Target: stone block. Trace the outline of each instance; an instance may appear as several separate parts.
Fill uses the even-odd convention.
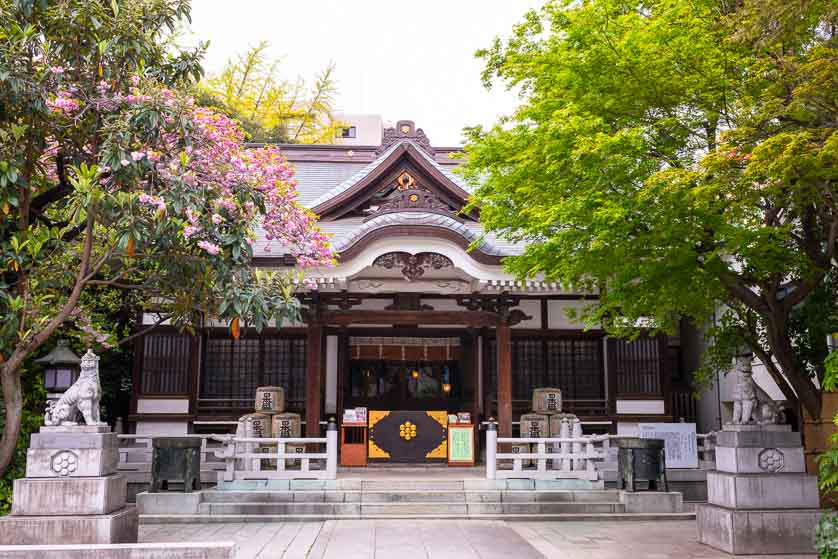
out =
[[[118,448],[118,436],[114,433],[83,433],[60,431],[62,432],[44,432],[31,434],[29,449],[95,449]]]
[[[767,509],[816,508],[820,505],[816,478],[802,473],[754,474],[733,474],[721,472],[708,472],[707,477],[709,503],[733,509]]]
[[[755,474],[766,473],[804,473],[806,469],[803,448],[799,446],[795,447],[771,447],[767,448],[753,447],[716,447],[716,470],[729,473],[751,473]]]
[[[802,446],[801,434],[799,432],[785,431],[771,431],[760,430],[756,431],[722,431],[716,432],[716,447],[793,447]]]
[[[41,426],[39,432],[42,433],[73,433],[80,434],[103,433],[111,433],[111,428],[107,425],[58,425],[54,426]]]
[[[127,497],[127,482],[123,476],[117,474],[112,476],[93,478],[65,478],[57,479],[35,478],[22,478],[14,481],[13,503],[11,511],[12,515],[29,516],[54,515],[58,516],[81,515],[100,515],[112,513],[125,505]]]
[[[145,492],[137,495],[137,509],[140,514],[173,515],[184,514],[198,514],[199,506],[202,500],[202,491],[189,493],[181,492],[163,492],[151,493]]]
[[[133,543],[137,542],[138,530],[138,516],[135,507],[129,506],[115,512],[103,515],[76,516],[12,516],[0,517],[0,545],[71,544],[88,544]]]
[[[0,546],[0,557],[7,559],[185,559],[234,559],[236,554],[236,546],[234,542],[205,542],[195,543],[170,542],[166,543],[115,544],[83,545],[46,545]]]
[[[660,492],[654,491],[636,492],[620,491],[620,502],[624,505],[626,513],[678,513],[682,512],[683,504],[683,498],[681,493],[675,492]]]
[[[822,513],[818,509],[800,510],[758,510],[738,511],[707,504],[699,504],[696,509],[696,514],[699,542],[735,555],[780,554],[814,554],[814,536],[816,527]]]
[[[104,476],[116,473],[119,460],[119,452],[117,447],[107,448],[87,448],[73,449],[65,447],[60,449],[36,448],[30,448],[27,452],[26,477],[31,478],[89,477]]]

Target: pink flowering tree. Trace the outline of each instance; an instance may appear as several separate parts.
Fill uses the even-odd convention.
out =
[[[189,12],[187,0],[144,0],[97,2],[78,0],[51,2],[0,0],[0,170],[0,264],[3,268],[0,298],[0,372],[6,416],[0,452],[0,473],[8,466],[21,426],[21,365],[61,326],[70,322],[102,348],[120,342],[89,319],[86,303],[99,288],[116,289],[141,298],[164,319],[187,328],[210,316],[228,320],[236,336],[241,322],[260,328],[298,315],[298,303],[289,277],[253,270],[249,265],[256,242],[292,255],[301,267],[329,265],[333,258],[312,214],[297,203],[292,168],[275,147],[248,149],[234,120],[197,105],[184,91],[200,74],[200,51],[178,51],[167,44],[166,36]]]

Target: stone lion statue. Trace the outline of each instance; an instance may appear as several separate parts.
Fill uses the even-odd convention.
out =
[[[56,401],[50,402],[47,408],[44,420],[46,426],[69,425],[78,425],[77,419],[79,412],[87,425],[96,426],[107,425],[100,421],[100,413],[99,404],[102,394],[99,376],[98,365],[99,357],[89,350],[82,358],[80,376],[72,386]]]
[[[742,355],[736,357],[736,361],[735,368],[737,376],[733,397],[733,413],[732,424],[749,424],[756,421],[755,412],[759,411],[759,404],[755,382],[752,377],[751,361],[752,359],[750,355]]]

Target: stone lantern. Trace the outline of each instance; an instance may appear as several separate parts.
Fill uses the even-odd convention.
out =
[[[60,339],[53,350],[43,357],[34,361],[44,365],[44,385],[50,399],[58,398],[60,394],[66,391],[79,378],[81,359],[69,348],[67,340]]]

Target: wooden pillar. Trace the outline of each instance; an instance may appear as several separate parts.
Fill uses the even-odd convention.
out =
[[[473,389],[472,420],[474,424],[478,424],[480,417],[480,410],[483,391],[481,375],[482,367],[480,351],[480,340],[478,331],[473,330],[469,332],[468,340],[471,357],[470,364],[471,368]]]
[[[500,312],[496,330],[497,371],[498,437],[510,437],[512,433],[512,385],[511,372],[512,366],[511,343],[511,329],[506,312]]]
[[[322,388],[321,380],[323,345],[323,326],[316,312],[311,312],[308,323],[306,373],[306,437],[320,437],[321,433],[320,428]]]

